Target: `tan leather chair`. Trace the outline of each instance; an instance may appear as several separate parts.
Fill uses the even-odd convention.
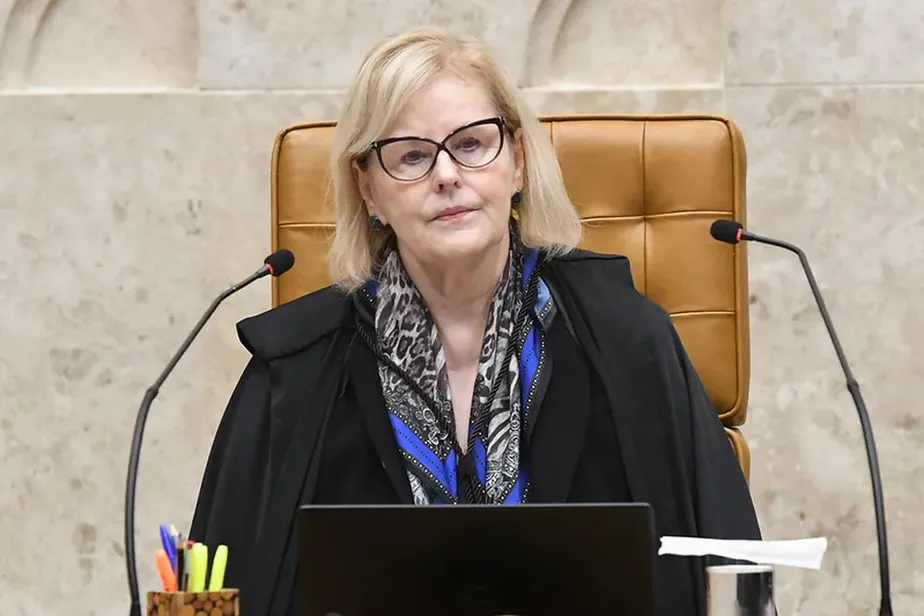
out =
[[[748,292],[745,244],[734,247],[713,240],[708,229],[718,216],[745,222],[746,154],[742,135],[734,123],[720,116],[692,115],[630,116],[621,115],[543,116],[557,153],[569,193],[587,227],[582,248],[628,256],[637,288],[669,311],[692,360],[715,405],[746,477],[750,469],[749,449],[739,429],[745,421],[749,382]],[[277,135],[272,161],[272,247],[291,249],[297,258],[293,271],[273,281],[272,298],[274,306],[330,284],[325,251],[334,227],[327,164],[334,122],[316,122],[287,127]]]

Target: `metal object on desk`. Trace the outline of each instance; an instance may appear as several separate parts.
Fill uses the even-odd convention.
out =
[[[708,601],[708,616],[777,616],[774,596],[773,567],[768,565],[721,565],[707,567]]]

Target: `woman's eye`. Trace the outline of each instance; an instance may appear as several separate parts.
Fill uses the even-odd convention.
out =
[[[409,164],[414,164],[421,161],[424,157],[423,153],[419,151],[413,151],[405,154],[402,158],[402,163]]]
[[[457,144],[457,148],[464,150],[472,150],[477,148],[481,146],[481,142],[474,138],[466,138]]]

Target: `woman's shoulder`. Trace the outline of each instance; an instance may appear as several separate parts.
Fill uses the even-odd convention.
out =
[[[630,261],[625,255],[604,253],[581,249],[574,249],[565,254],[547,259],[543,267],[582,296],[586,293],[595,294],[604,292],[627,301],[645,298],[636,290],[633,280]]]
[[[634,290],[631,273],[631,267],[628,257],[620,254],[602,253],[584,249],[576,248],[564,254],[549,258],[546,262],[547,267],[558,270],[563,274],[579,277],[581,279],[591,279],[604,278],[625,288],[630,288]]]
[[[349,318],[353,304],[352,295],[337,286],[331,285],[237,322],[237,331],[239,339],[246,349],[255,356],[266,361],[289,355],[308,348],[351,322]]]
[[[545,265],[546,271],[552,274],[553,283],[561,287],[561,291],[569,294],[571,300],[581,307],[581,311],[597,323],[635,333],[650,333],[653,329],[661,329],[670,324],[670,316],[663,307],[639,291],[634,284],[630,260],[625,255],[604,253],[581,249],[575,249],[563,255],[549,259]]]

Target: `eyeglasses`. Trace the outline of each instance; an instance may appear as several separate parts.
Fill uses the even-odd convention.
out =
[[[399,181],[415,181],[429,174],[435,166],[440,151],[445,150],[452,160],[460,166],[471,169],[481,168],[491,163],[497,158],[503,147],[505,122],[502,117],[493,117],[474,122],[461,127],[449,134],[442,142],[420,137],[397,137],[374,141],[370,148],[375,150],[380,164],[388,175]]]

